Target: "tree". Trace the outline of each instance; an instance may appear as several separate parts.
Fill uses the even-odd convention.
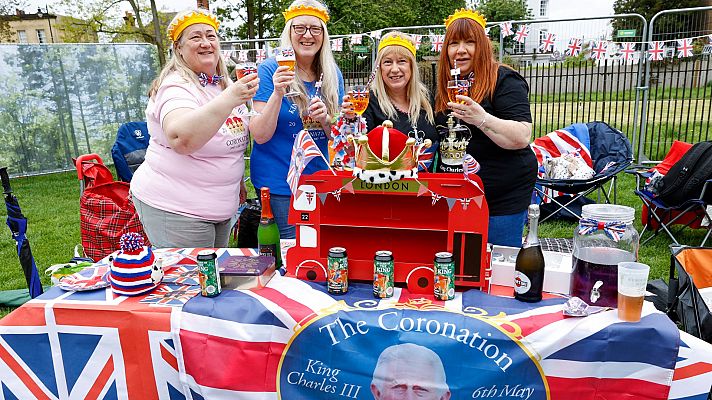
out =
[[[655,14],[663,10],[682,8],[698,7],[706,5],[705,0],[615,0],[613,8],[615,14],[635,13],[640,14],[650,23]],[[688,13],[666,14],[656,20],[654,29],[657,33],[653,39],[656,40],[667,40],[681,38],[680,34],[701,31],[704,23],[703,13],[699,12],[694,15]],[[614,31],[627,28],[625,19],[614,19],[613,24]]]
[[[527,19],[531,17],[531,11],[526,7],[526,3],[521,0],[484,0],[480,5],[479,9],[488,21],[507,21]]]
[[[9,23],[11,19],[15,14],[15,9],[23,9],[26,3],[22,0],[4,0],[0,5],[0,16],[3,16],[5,18],[0,18],[0,42],[10,42],[13,38],[13,33],[10,28],[10,24]]]

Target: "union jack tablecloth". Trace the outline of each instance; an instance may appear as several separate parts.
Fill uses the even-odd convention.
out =
[[[276,275],[263,290],[225,291],[216,298],[193,297],[180,307],[170,303],[180,300],[181,285],[174,280],[148,295],[134,298],[116,296],[108,289],[86,292],[66,292],[55,288],[0,320],[0,399],[373,399],[369,386],[376,361],[383,348],[409,342],[433,349],[442,361],[452,399],[484,397],[484,393],[495,393],[499,398],[594,399],[706,399],[712,383],[712,346],[677,330],[665,317],[646,305],[641,323],[621,324],[613,310],[585,318],[563,318],[560,299],[553,299],[530,305],[473,291],[458,293],[453,301],[443,302],[412,295],[397,287],[393,299],[373,300],[370,284],[352,284],[345,296],[330,296],[322,285]],[[176,278],[190,286],[189,267],[192,259],[188,257]],[[147,300],[163,294],[172,301]],[[193,250],[183,251],[189,257]]]

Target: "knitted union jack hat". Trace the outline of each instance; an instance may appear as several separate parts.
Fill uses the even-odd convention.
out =
[[[144,246],[144,242],[141,234],[130,232],[122,235],[120,242],[121,250],[113,260],[111,265],[110,280],[112,290],[119,295],[132,296],[142,294],[152,290],[160,283],[163,277],[163,271],[160,263],[156,263],[155,255],[149,246]]]

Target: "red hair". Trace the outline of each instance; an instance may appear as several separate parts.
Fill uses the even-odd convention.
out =
[[[470,95],[475,101],[480,102],[487,97],[491,96],[495,89],[499,64],[494,58],[492,45],[482,26],[468,18],[460,18],[452,22],[446,30],[444,41],[438,64],[438,80],[435,112],[441,112],[447,110],[448,97],[447,92],[447,82],[450,78],[450,70],[452,66],[448,54],[448,47],[451,42],[462,40],[475,40],[475,49],[472,62],[474,75]]]

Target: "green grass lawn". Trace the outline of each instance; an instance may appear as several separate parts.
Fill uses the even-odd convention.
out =
[[[35,259],[41,274],[49,265],[66,262],[73,256],[73,247],[80,243],[79,212],[79,186],[75,172],[68,172],[41,176],[16,178],[11,181],[12,187],[28,220],[28,236]],[[25,288],[25,281],[21,271],[16,253],[15,243],[6,227],[2,226],[0,230],[0,290]],[[652,267],[651,278],[667,277],[670,259],[669,245],[670,241],[666,236],[660,235],[640,249],[639,259]],[[621,173],[618,188],[618,203],[634,206],[639,217],[641,207],[640,200],[633,194],[634,177]],[[540,237],[556,237],[571,238],[575,227],[573,223],[547,221],[540,226]],[[686,230],[681,236],[681,243],[698,245],[704,235],[703,231]],[[43,276],[42,281],[44,285],[49,285],[49,277]],[[0,316],[6,315],[10,310],[0,308]],[[5,212],[3,207],[0,216],[4,220]],[[638,220],[635,225],[640,232],[641,227]],[[251,197],[255,193],[249,184]]]

